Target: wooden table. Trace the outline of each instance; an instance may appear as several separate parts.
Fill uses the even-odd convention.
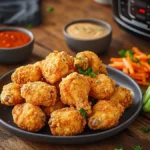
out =
[[[110,48],[108,52],[100,56],[104,63],[108,64],[110,57],[118,55],[118,50],[123,48],[128,49],[132,47],[132,46],[136,46],[140,48],[145,52],[150,52],[150,42],[147,41],[120,28],[116,23],[112,17],[112,10],[110,6],[106,6],[98,4],[91,0],[45,0],[41,0],[41,8],[43,20],[43,24],[37,27],[31,29],[35,36],[35,43],[32,57],[25,64],[34,62],[42,59],[52,51],[52,50],[65,51],[70,54],[75,55],[75,52],[74,52],[68,48],[64,39],[62,31],[63,26],[68,22],[75,19],[84,18],[92,18],[101,19],[106,21],[110,23],[113,29],[113,39]],[[141,127],[150,127],[150,115],[148,115],[141,113],[135,121],[126,129],[122,132],[108,139],[100,141],[94,144],[76,145],[53,145],[29,141],[26,139],[22,139],[18,137],[4,129],[4,128],[0,127],[0,150],[63,150],[84,150],[82,149],[91,150],[112,150],[118,147],[122,147],[126,150],[132,150],[136,145],[140,145],[145,150],[150,150],[150,133],[144,133],[141,129]],[[23,64],[19,64],[17,65],[0,65],[0,75],[1,75]],[[47,12],[46,9],[48,7],[54,7],[54,12]]]

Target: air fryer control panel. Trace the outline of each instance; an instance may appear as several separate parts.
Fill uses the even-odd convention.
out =
[[[140,27],[143,29],[150,31],[150,0],[118,0],[118,4],[119,8],[118,7],[119,14],[121,19],[125,21],[123,22],[126,22],[135,26]]]
[[[112,0],[113,16],[116,21],[120,26],[124,27],[124,28],[129,30],[140,35],[150,38],[150,0]]]

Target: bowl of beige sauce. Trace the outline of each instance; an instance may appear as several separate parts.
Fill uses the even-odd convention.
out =
[[[82,19],[78,20],[75,20],[71,22],[70,22],[66,25],[65,26],[63,30],[64,36],[68,46],[73,50],[77,52],[83,51],[86,50],[90,50],[95,52],[98,54],[104,51],[108,50],[111,42],[112,32],[111,26],[106,22],[101,20],[91,19]]]

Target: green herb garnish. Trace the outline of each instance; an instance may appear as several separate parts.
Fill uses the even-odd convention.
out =
[[[87,75],[92,77],[93,78],[97,77],[96,76],[92,69],[93,68],[88,68],[87,71]]]
[[[126,55],[129,55],[131,60],[133,60],[133,54],[135,53],[130,50],[122,50],[124,49],[121,50],[118,52],[121,57],[126,57]]]
[[[77,68],[79,73],[84,75],[91,76],[93,78],[97,77],[95,76],[97,75],[93,72],[92,68],[88,68],[85,70],[84,70],[80,67],[77,65],[76,64],[76,68]]]
[[[134,57],[133,59],[134,52],[133,52],[129,50],[128,49],[126,55],[129,55],[130,58],[133,62]]]
[[[77,68],[79,73],[81,74],[85,74],[85,72],[82,68],[77,65],[76,64],[76,68]]]
[[[147,52],[144,54],[149,55],[149,53]]]
[[[123,148],[119,147],[121,148],[116,148],[113,150],[123,150]]]
[[[125,56],[129,55],[130,59],[131,60],[136,63],[139,63],[140,65],[140,60],[138,58],[134,59],[133,55],[134,57],[134,52],[130,50],[122,50],[124,49],[121,50],[118,52],[121,57],[127,57]]]
[[[141,130],[146,133],[150,133],[150,128],[142,127],[141,126]]]
[[[33,28],[33,24],[28,24],[27,27],[29,28]]]
[[[127,50],[122,50],[124,49],[121,50],[118,52],[121,57],[126,57],[126,54]]]
[[[84,60],[84,58],[80,57],[75,57],[80,60]]]
[[[82,108],[79,109],[80,114],[84,117],[87,117],[87,115],[86,111]]]
[[[62,58],[62,59],[65,63],[66,59],[66,58]]]
[[[150,64],[150,57],[148,60],[148,64]]]
[[[53,12],[54,10],[54,8],[53,7],[49,7],[45,10],[48,12]]]
[[[142,150],[142,147],[138,146],[135,146],[134,150]]]

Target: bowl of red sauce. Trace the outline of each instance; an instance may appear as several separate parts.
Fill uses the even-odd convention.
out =
[[[0,63],[3,64],[14,64],[26,61],[31,55],[32,53],[34,41],[34,37],[31,31],[28,30],[23,28],[17,27],[4,27],[0,28]]]

